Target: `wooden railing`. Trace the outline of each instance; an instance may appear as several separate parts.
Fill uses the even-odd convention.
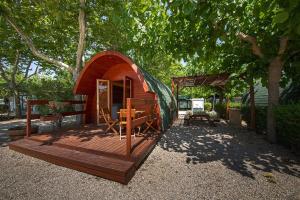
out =
[[[151,100],[132,98],[127,98],[127,103],[126,107],[127,111],[130,111],[131,109],[135,109],[139,111],[143,111],[142,113],[138,115],[135,119],[132,119],[131,112],[126,112],[126,122],[127,120],[126,127],[126,154],[127,158],[130,158],[132,150],[131,134],[133,129],[136,127],[140,126],[154,119],[155,117],[155,126],[159,127],[158,121],[158,117],[160,117],[156,114],[160,111],[159,110],[156,100]]]
[[[32,106],[37,105],[48,105],[50,101],[48,100],[35,100],[29,99],[31,100],[27,100],[27,107],[26,120],[27,118],[26,127],[26,136],[29,137],[30,137],[31,133],[31,120],[34,119],[38,119],[42,116],[39,114],[31,114],[32,112]],[[60,113],[63,117],[66,116],[76,115],[81,114],[85,114],[85,111],[71,111],[69,112],[64,112]],[[85,101],[67,100],[63,101],[61,101],[59,102],[70,104],[70,105],[77,104],[84,104],[85,102]]]

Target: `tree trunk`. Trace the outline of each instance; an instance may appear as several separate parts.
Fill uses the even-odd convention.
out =
[[[283,63],[280,57],[276,56],[271,62],[268,68],[268,101],[267,122],[267,132],[268,140],[273,143],[276,143],[277,139],[276,136],[276,125],[275,120],[274,109],[279,103],[279,82],[280,82]]]
[[[72,75],[74,76],[72,77],[74,82],[75,84],[79,75],[79,70],[78,72],[75,68]],[[82,124],[83,120],[82,115],[76,115],[76,124],[78,125]],[[81,104],[75,104],[75,110],[78,111],[82,111],[83,109],[83,105]],[[74,95],[74,100],[78,101],[82,101],[82,96],[80,95]]]
[[[21,111],[20,98],[19,92],[16,90],[14,90],[14,94],[15,108],[15,116],[18,120],[19,119],[22,117]]]
[[[83,59],[85,47],[86,37],[86,19],[85,6],[86,0],[80,0],[80,4],[78,20],[79,24],[79,39],[77,48],[76,59],[76,64],[75,68],[72,73],[74,83],[76,83],[78,77],[81,69],[83,66]],[[78,125],[81,124],[82,124],[83,120],[82,115],[76,115],[76,121]],[[83,104],[75,104],[75,107],[76,111],[82,111],[83,109]],[[75,95],[74,98],[75,100],[82,101],[83,99],[81,95]]]
[[[229,120],[229,107],[230,101],[229,97],[226,97],[226,120]]]
[[[224,92],[222,91],[220,91],[219,96],[219,103],[222,104],[223,104],[224,98]]]
[[[256,123],[255,114],[255,103],[254,88],[254,84],[252,79],[252,82],[250,84],[250,129],[254,130],[256,127],[255,121]]]

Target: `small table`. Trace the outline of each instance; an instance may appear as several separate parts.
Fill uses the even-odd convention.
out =
[[[146,112],[144,111],[140,111],[138,110],[134,112],[137,114],[142,114]],[[120,111],[116,112],[119,114],[120,114]]]
[[[193,120],[200,120],[207,119],[209,123],[209,124],[214,125],[214,122],[213,121],[208,114],[204,113],[202,114],[198,114],[190,115],[187,119],[187,125],[190,125],[190,121]]]

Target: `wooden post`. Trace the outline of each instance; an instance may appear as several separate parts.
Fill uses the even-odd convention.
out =
[[[130,159],[131,153],[131,135],[132,125],[131,110],[132,104],[131,106],[132,101],[131,103],[131,98],[127,98],[127,103],[126,120],[126,155],[128,159]]]
[[[27,117],[26,128],[26,136],[29,137],[30,137],[31,133],[31,101],[29,100],[27,100],[27,112],[26,119]]]
[[[179,87],[177,83],[176,85],[176,95],[177,109],[177,120],[179,117],[179,100],[178,102],[179,96]]]
[[[254,90],[254,86],[253,81],[250,85],[250,116],[251,114],[250,123],[250,127],[253,131],[254,130],[256,126],[255,122],[256,122],[255,116],[256,118],[255,114],[256,116],[255,111],[255,103]]]
[[[99,125],[100,121],[99,119],[100,115],[99,100],[99,81],[97,78],[96,83],[96,92],[97,98],[96,96],[97,102],[96,108],[97,110],[97,125]]]
[[[174,95],[174,84],[175,86],[174,81],[172,78],[171,87],[172,95]]]
[[[226,97],[226,118],[228,121],[229,117],[229,106],[230,102],[229,97]]]

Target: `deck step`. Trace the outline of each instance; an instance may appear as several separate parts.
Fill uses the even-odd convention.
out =
[[[134,162],[122,160],[120,159],[84,152],[73,150],[52,145],[42,144],[44,143],[26,139],[22,139],[10,143],[8,148],[30,156],[41,159],[54,164],[77,170],[83,172],[87,173],[118,182],[123,184],[127,184],[134,174],[135,170]]]

